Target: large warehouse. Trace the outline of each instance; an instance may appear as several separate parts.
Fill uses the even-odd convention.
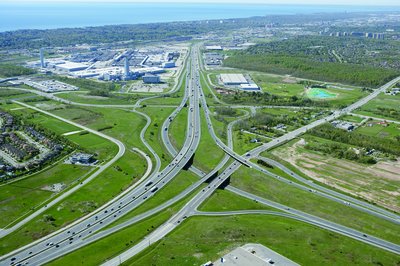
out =
[[[55,66],[57,70],[67,72],[72,72],[86,69],[87,67],[88,69],[88,65],[82,64],[83,63],[67,62],[67,61],[62,64],[58,64]]]
[[[247,84],[249,83],[243,75],[244,74],[222,74],[220,75],[221,81],[222,81],[224,85],[234,85]]]

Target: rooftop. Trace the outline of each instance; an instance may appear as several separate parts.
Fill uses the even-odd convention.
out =
[[[248,82],[244,76],[243,74],[221,74],[220,77],[223,83],[228,84],[247,84]]]

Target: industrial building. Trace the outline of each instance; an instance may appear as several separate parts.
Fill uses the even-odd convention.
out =
[[[223,50],[223,48],[219,45],[208,45],[204,47],[206,48],[204,49],[209,50]]]
[[[162,67],[165,68],[171,68],[175,67],[175,62],[173,61],[168,61],[170,62],[166,62],[162,64]]]
[[[246,79],[243,74],[221,74],[220,77],[221,80],[224,85],[234,85],[247,84],[249,83]]]
[[[71,62],[65,61],[64,63],[55,65],[55,68],[60,71],[68,73],[69,72],[73,72],[86,69],[87,67],[88,69],[88,65],[87,65],[80,63]]]
[[[160,77],[156,75],[148,73],[143,76],[143,82],[146,83],[160,83],[161,81]]]
[[[260,89],[258,85],[254,83],[250,83],[248,84],[240,84],[240,88],[241,90],[250,91],[259,91]]]

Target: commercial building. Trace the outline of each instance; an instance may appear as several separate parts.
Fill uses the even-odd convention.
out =
[[[224,85],[236,85],[247,84],[249,83],[243,75],[244,74],[222,74],[221,73],[220,78]]]
[[[250,91],[259,91],[260,89],[258,85],[254,83],[249,83],[251,84],[240,84],[240,88],[241,90]]]
[[[91,164],[96,162],[93,155],[91,154],[79,153],[77,153],[73,155],[69,158],[70,163],[74,164],[78,163],[79,164]]]
[[[147,73],[143,77],[143,82],[146,83],[160,83],[161,81],[161,80],[159,76]]]

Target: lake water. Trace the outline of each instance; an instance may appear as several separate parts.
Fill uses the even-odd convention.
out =
[[[307,93],[310,98],[319,99],[327,99],[336,97],[336,94],[331,93],[328,91],[321,89],[316,88],[312,88],[310,89],[309,89],[308,93]]]
[[[348,12],[371,11],[400,11],[400,7],[384,7],[340,6],[318,5],[273,5],[251,4],[246,5],[242,4],[209,4],[161,3],[76,3],[53,3],[49,2],[35,3],[9,3],[0,3],[0,32],[21,29],[42,29],[66,27],[72,27],[95,26],[117,24],[132,24],[158,22],[182,21],[215,19],[240,18],[255,16],[262,16],[272,14],[306,14],[322,12]]]

